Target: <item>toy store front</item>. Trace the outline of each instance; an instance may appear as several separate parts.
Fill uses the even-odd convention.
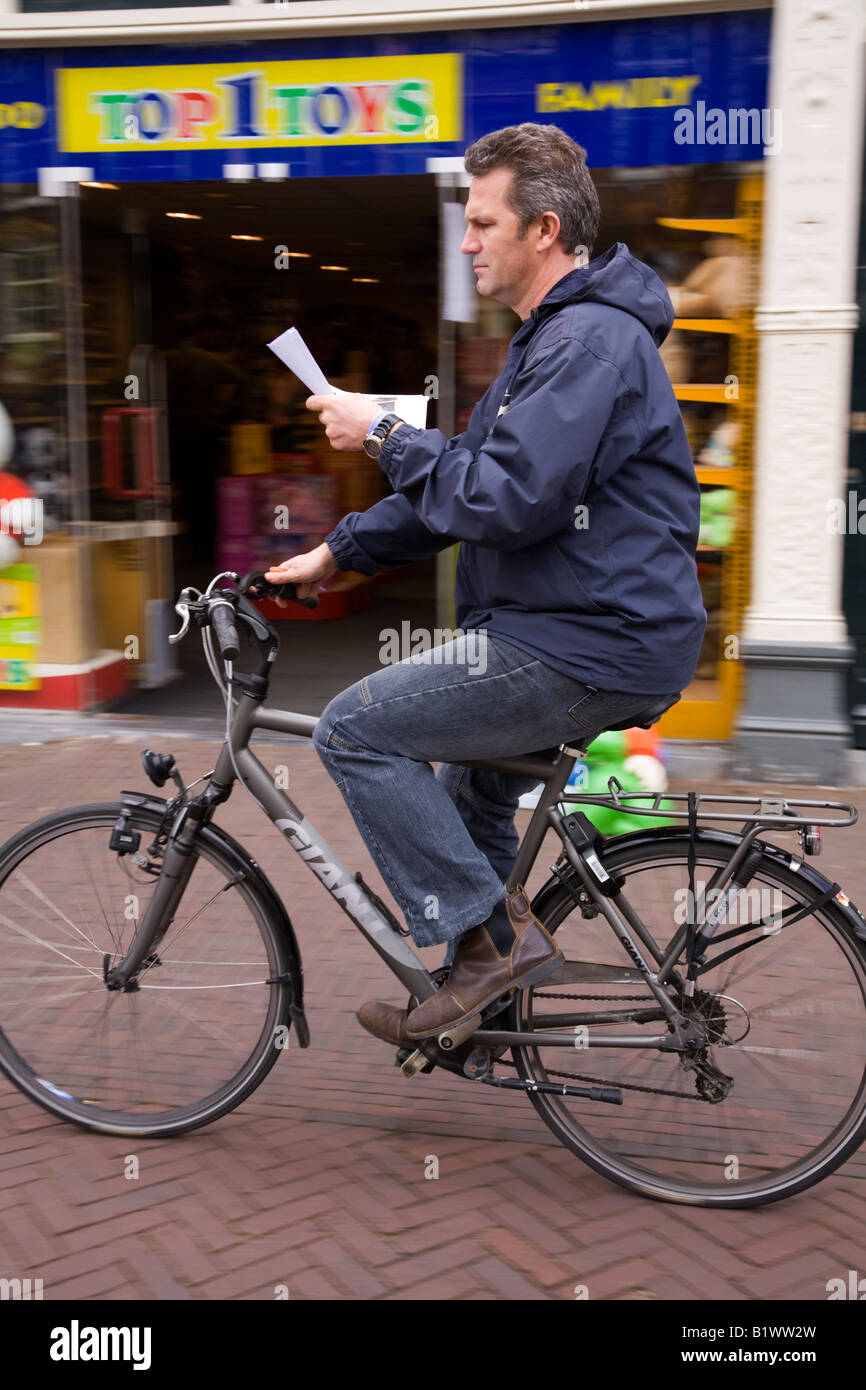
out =
[[[54,634],[30,667],[45,684],[51,661],[82,669],[113,654],[124,681],[153,689],[171,681],[172,600],[182,583],[201,583],[221,567],[244,571],[314,546],[344,511],[364,509],[388,490],[382,474],[362,456],[334,453],[303,403],[308,391],[267,349],[268,341],[295,325],[332,383],[347,389],[428,396],[428,423],[453,434],[499,369],[517,322],[510,310],[475,294],[458,247],[466,180],[458,172],[466,145],[485,131],[526,120],[554,122],[584,144],[603,205],[598,251],[620,239],[660,274],[674,297],[678,320],[663,352],[684,416],[705,500],[699,561],[710,625],[695,685],[662,722],[667,736],[725,738],[738,702],[739,665],[726,649],[747,601],[756,286],[765,130],[744,123],[720,133],[712,111],[761,110],[765,100],[769,21],[766,10],[737,13],[519,29],[226,44],[207,48],[74,49],[17,55],[0,80],[3,95],[41,93],[44,119],[0,146],[0,186],[5,208],[0,259],[7,305],[0,389],[18,439],[11,468],[45,491],[47,524],[41,583],[76,595],[81,630]],[[453,551],[417,571],[431,621],[448,627]],[[351,628],[374,587],[358,576],[341,576],[321,610]],[[91,680],[77,707],[111,696]],[[135,651],[123,651],[129,634],[141,635]],[[335,691],[357,674],[335,674]]]

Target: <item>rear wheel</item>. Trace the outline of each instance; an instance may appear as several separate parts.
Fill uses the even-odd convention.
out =
[[[140,864],[109,849],[109,838],[121,806],[104,804],[63,810],[28,827],[5,845],[0,862],[0,1066],[13,1083],[50,1112],[95,1131],[138,1136],[177,1134],[204,1125],[233,1109],[259,1085],[288,1039],[288,962],[265,898],[220,848],[216,834],[206,829],[196,837],[194,869],[173,921],[131,992],[107,990],[103,971],[126,953],[157,882],[160,849],[147,853],[160,823],[157,813],[136,808],[127,828],[141,831]]]
[[[645,1196],[705,1206],[742,1207],[771,1202],[808,1188],[840,1166],[866,1139],[866,954],[864,944],[832,901],[790,926],[776,924],[786,910],[812,902],[820,894],[807,880],[765,852],[752,879],[730,906],[718,932],[755,922],[757,931],[708,948],[708,960],[754,936],[755,944],[700,976],[693,1007],[704,1025],[708,1045],[695,1057],[644,1048],[592,1047],[593,1034],[638,1037],[669,1032],[659,1006],[601,915],[586,920],[565,886],[552,895],[543,922],[566,954],[566,965],[539,986],[520,991],[512,1005],[510,1026],[574,1036],[574,1047],[515,1047],[511,1054],[522,1079],[580,1085],[583,1078],[622,1089],[622,1106],[531,1092],[532,1103],[562,1143],[603,1175]],[[659,946],[665,948],[684,919],[688,879],[685,841],[659,839],[651,849],[643,843],[610,847],[604,865],[627,880],[622,891]],[[698,898],[730,856],[730,846],[711,840],[698,845],[695,887]],[[589,972],[586,961],[609,965],[611,971]]]

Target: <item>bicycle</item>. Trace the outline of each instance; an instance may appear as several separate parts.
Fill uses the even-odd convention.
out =
[[[526,883],[549,829],[562,844],[549,878],[532,900],[533,911],[562,946],[566,961],[541,984],[509,992],[468,1022],[395,1055],[406,1079],[442,1067],[465,1081],[524,1091],[556,1138],[597,1172],[646,1197],[712,1207],[748,1207],[793,1196],[837,1169],[866,1138],[866,922],[843,892],[804,861],[820,849],[820,826],[853,826],[858,811],[845,803],[715,795],[626,793],[613,777],[606,797],[565,787],[581,748],[563,746],[478,764],[532,776],[543,786],[506,884],[510,891]],[[137,1138],[184,1134],[235,1109],[261,1083],[294,1033],[301,1048],[309,1046],[300,951],[286,908],[253,857],[212,819],[239,781],[407,989],[410,1005],[432,994],[448,972],[427,972],[407,941],[407,931],[358,873],[352,874],[248,748],[255,729],[311,737],[317,719],[265,706],[279,635],[250,600],[272,595],[297,599],[293,586],[222,572],[204,591],[184,589],[175,607],[183,622],[174,642],[199,625],[210,670],[226,701],[226,737],[214,769],[187,789],[171,754],[142,753],[145,772],[158,789],[173,779],[174,797],[123,790],[119,802],[67,807],[27,826],[0,848],[0,1066],[12,1083],[52,1114],[96,1132]],[[604,840],[580,808],[595,804],[672,821]],[[760,830],[800,834],[801,859],[758,836]],[[240,672],[238,624],[260,656],[255,671]],[[661,714],[661,701],[627,722],[649,728]],[[738,834],[703,822],[743,821]]]

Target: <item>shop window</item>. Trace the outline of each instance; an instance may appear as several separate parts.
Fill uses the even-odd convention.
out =
[[[741,690],[740,635],[748,597],[752,482],[752,434],[756,381],[756,344],[753,321],[758,286],[762,181],[759,163],[592,170],[601,203],[602,221],[594,255],[621,241],[660,276],[673,298],[676,320],[661,353],[681,408],[702,495],[698,570],[709,623],[695,679],[681,702],[662,721],[663,732],[671,737],[729,738]],[[456,431],[465,429],[473,405],[504,366],[509,343],[520,322],[511,311],[480,296],[477,323],[460,326],[457,352]]]

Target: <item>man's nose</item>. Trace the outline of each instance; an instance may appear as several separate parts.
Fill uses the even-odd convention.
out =
[[[475,254],[480,248],[480,242],[477,236],[471,228],[467,228],[460,249],[463,254]]]

